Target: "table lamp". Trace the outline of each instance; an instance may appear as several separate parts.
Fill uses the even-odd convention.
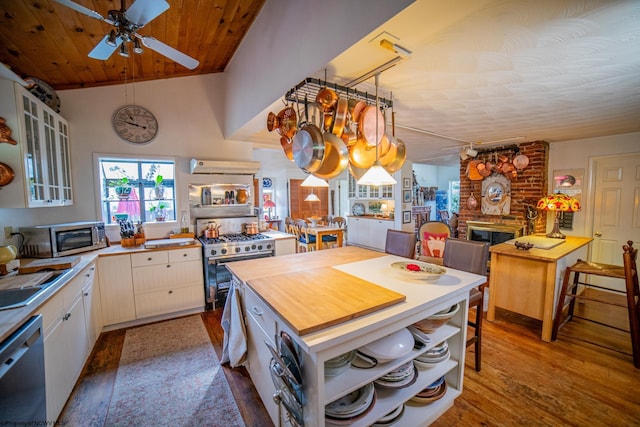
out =
[[[269,199],[264,202],[263,207],[267,209],[268,211],[268,218],[270,219],[272,218],[271,213],[271,209],[276,207],[275,203],[271,200]]]
[[[552,231],[545,236],[551,238],[565,239],[567,237],[559,231],[559,219],[561,212],[575,212],[581,210],[580,202],[576,199],[565,194],[559,193],[555,193],[544,197],[538,201],[536,208],[540,210],[550,211],[554,211],[555,215],[554,223],[554,227]]]

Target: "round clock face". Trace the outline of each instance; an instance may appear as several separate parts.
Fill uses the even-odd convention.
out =
[[[113,125],[118,136],[128,142],[135,144],[145,144],[151,142],[157,134],[158,130],[158,123],[156,118],[150,111],[143,107],[135,105],[126,105],[115,111],[113,118]]]

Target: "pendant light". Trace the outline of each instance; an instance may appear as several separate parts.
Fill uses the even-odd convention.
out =
[[[329,187],[329,186],[328,182],[323,179],[317,177],[312,174],[308,174],[310,175],[299,185],[302,187]]]
[[[319,197],[313,193],[313,187],[311,191],[311,192],[304,200],[304,201],[309,202],[313,202],[320,201]]]
[[[378,154],[379,139],[378,130],[378,126],[379,114],[376,114],[376,140],[377,142],[375,147],[376,153],[376,159],[373,165],[357,182],[360,185],[371,185],[375,186],[396,184],[397,182],[382,166],[379,161]],[[375,75],[376,99],[376,113],[379,113],[379,100],[378,95],[379,73]]]

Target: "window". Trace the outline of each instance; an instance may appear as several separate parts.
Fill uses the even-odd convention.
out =
[[[135,222],[174,221],[176,217],[175,168],[174,161],[158,160],[138,160],[118,158],[99,158],[101,203],[102,217],[106,224],[118,223],[118,219],[127,219]]]

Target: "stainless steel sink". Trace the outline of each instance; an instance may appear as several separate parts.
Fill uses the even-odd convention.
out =
[[[0,290],[0,310],[12,309],[25,306],[32,302],[45,290],[51,286],[65,279],[72,271],[72,269],[66,269],[68,270],[57,271],[42,282],[35,286],[12,289]]]

